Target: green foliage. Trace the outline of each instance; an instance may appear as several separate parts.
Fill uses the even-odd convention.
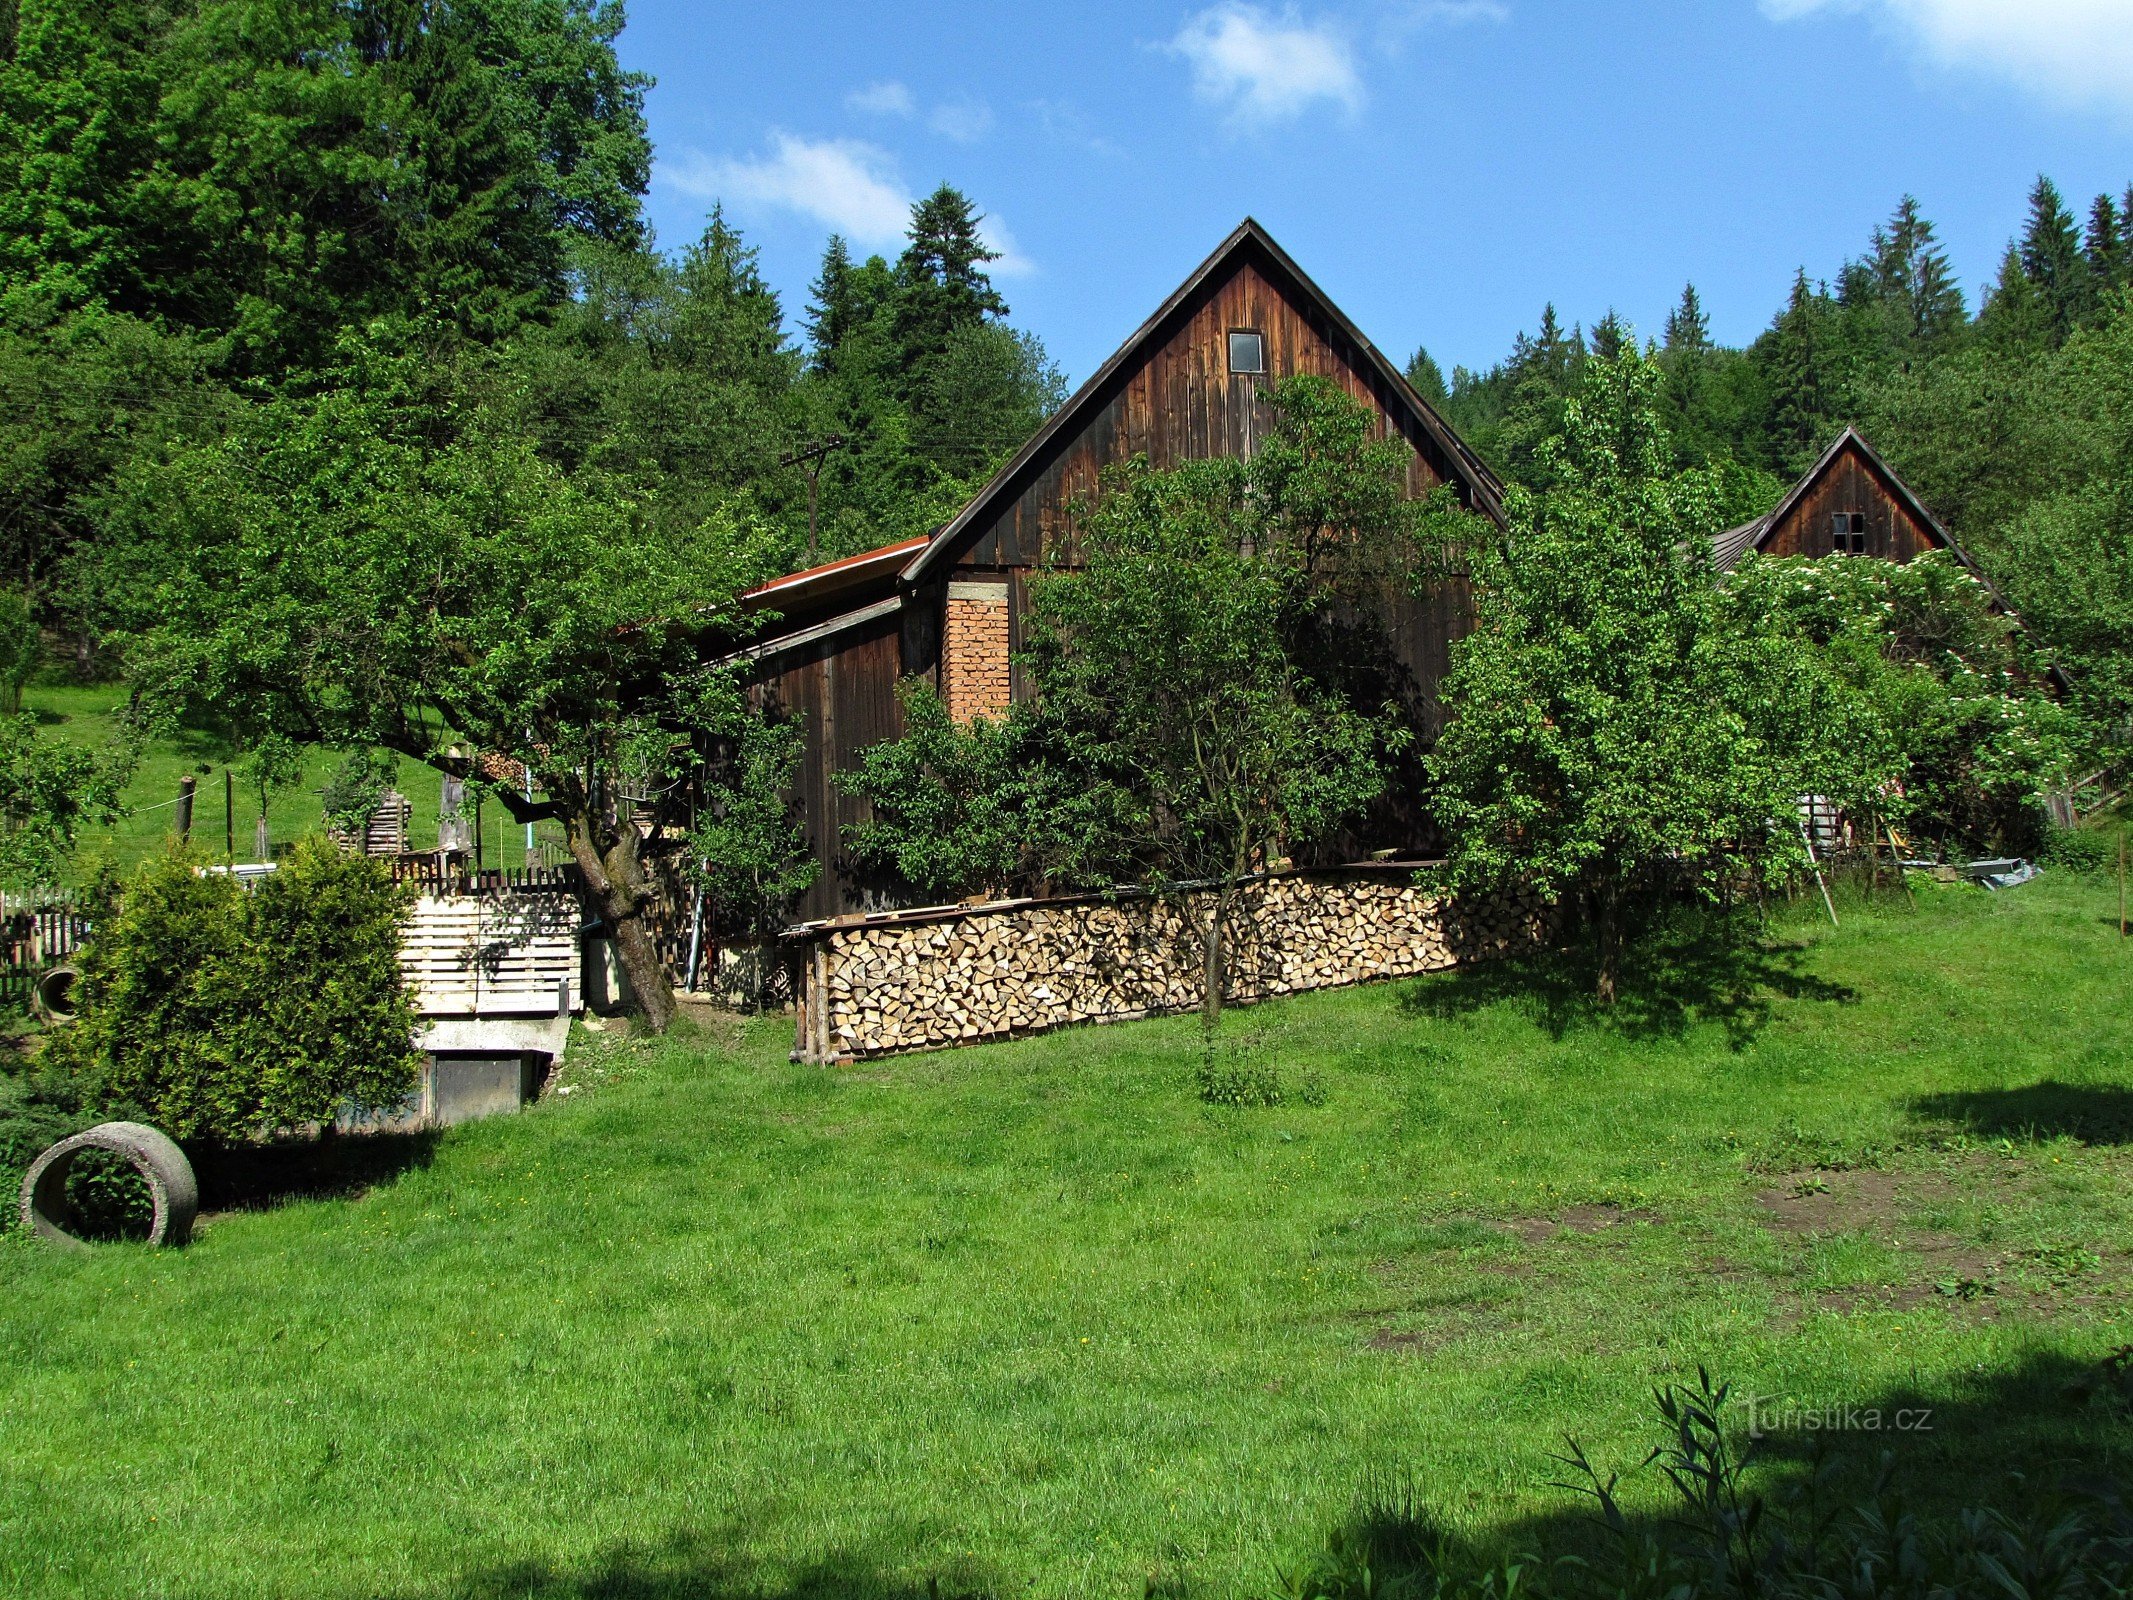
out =
[[[1446,691],[1455,715],[1427,761],[1436,811],[1452,842],[1445,877],[1462,889],[1527,882],[1549,896],[1581,899],[1596,922],[1603,952],[1600,991],[1610,996],[1623,926],[1678,889],[1716,900],[1744,879],[1778,883],[1799,864],[1801,845],[1791,821],[1800,794],[1865,795],[1891,768],[1798,635],[1749,609],[1726,606],[1715,587],[1708,552],[1717,523],[1715,489],[1708,473],[1674,473],[1657,405],[1661,377],[1654,360],[1627,344],[1616,360],[1590,359],[1565,410],[1563,439],[1547,445],[1549,490],[1513,493],[1510,532],[1474,552],[1477,630],[1455,646]]]
[[[1042,713],[1096,736],[1106,765],[1148,808],[1153,830],[1142,844],[1144,870],[1161,879],[1228,879],[1327,835],[1373,799],[1384,784],[1379,755],[1403,733],[1376,713],[1349,706],[1311,676],[1295,648],[1321,596],[1309,579],[1335,527],[1319,518],[1342,500],[1302,457],[1271,449],[1252,463],[1195,462],[1160,473],[1139,462],[1113,474],[1078,530],[1082,566],[1048,575],[1035,586],[1032,660]]]
[[[723,702],[728,714],[710,731],[717,742],[717,779],[707,785],[705,805],[687,839],[685,857],[692,877],[708,898],[712,926],[747,937],[764,938],[776,933],[792,903],[810,887],[820,869],[793,806],[793,781],[805,749],[802,728],[791,720],[771,720],[744,707],[736,696]]]
[[[2053,827],[2045,834],[2040,853],[2042,859],[2050,865],[2075,873],[2092,875],[2115,869],[2118,858],[2119,840],[2117,834],[2094,828],[2078,827]]]
[[[331,6],[316,0],[206,0],[179,8],[122,0],[91,13],[45,0],[26,0],[16,9],[15,48],[0,67],[0,214],[13,213],[0,263],[0,317],[100,306],[210,336],[233,368],[270,375],[324,360],[339,330],[379,315],[430,315],[478,339],[503,337],[561,300],[563,240],[581,235],[634,244],[649,159],[641,108],[646,79],[621,72],[612,54],[621,8],[583,0],[417,7],[381,0]]]
[[[130,726],[116,745],[100,749],[85,748],[41,731],[33,714],[0,715],[0,886],[21,887],[57,884],[83,827],[113,818],[119,810],[119,798],[139,748]]]
[[[44,1075],[72,1081],[79,1105],[102,1112],[136,1112],[179,1139],[231,1140],[331,1123],[345,1109],[386,1110],[403,1100],[416,1081],[415,1014],[399,967],[399,929],[409,898],[380,864],[314,838],[248,892],[229,876],[199,871],[182,851],[146,865],[126,885],[115,915],[103,920],[80,960],[79,1021],[49,1038],[39,1065]]]
[[[1127,845],[1146,819],[1143,805],[1102,766],[1102,752],[1085,732],[1019,701],[1004,718],[980,718],[958,725],[925,679],[909,679],[898,685],[906,733],[862,751],[858,768],[837,781],[869,799],[874,816],[853,828],[848,842],[861,865],[888,871],[926,896],[947,899],[974,893],[1052,892],[1105,886],[1127,871]]]
[[[1895,782],[1867,802],[1872,813],[1959,848],[2028,850],[2045,796],[2068,786],[2085,737],[2077,721],[2059,704],[2022,633],[1995,607],[1991,593],[1951,555],[1935,552],[1905,564],[1845,557],[1815,559],[1749,557],[1722,585],[1731,602],[1747,616],[1778,620],[1798,629],[1822,655],[1826,670],[1849,702],[1854,736],[1883,755]]]
[[[984,268],[998,257],[981,240],[978,211],[967,197],[945,185],[913,207],[908,246],[894,265],[877,255],[856,263],[841,236],[830,239],[804,318],[812,350],[799,399],[812,435],[840,437],[845,445],[823,462],[820,480],[823,550],[834,555],[932,531],[1064,400],[1065,383],[1034,336],[1005,325],[1006,306]]]
[[[42,644],[33,614],[25,596],[12,589],[0,589],[0,714],[12,716],[22,713],[22,693],[42,658]]]
[[[1279,1069],[1267,1056],[1265,1039],[1256,1032],[1230,1040],[1210,1034],[1203,1036],[1201,1052],[1194,1072],[1198,1098],[1206,1105],[1239,1109],[1280,1107],[1289,1097]],[[1324,1103],[1323,1082],[1314,1074],[1307,1074],[1296,1098],[1313,1108]]]
[[[778,457],[803,431],[802,406],[794,390],[801,363],[785,334],[779,301],[762,277],[755,252],[715,209],[702,235],[673,259],[591,242],[572,250],[572,297],[548,326],[530,331],[473,385],[491,430],[532,441],[545,458],[573,474],[588,473],[617,485],[667,536],[683,537],[736,501],[772,517],[794,510],[796,485],[778,472]]]
[[[331,773],[321,791],[322,813],[329,829],[352,837],[359,835],[397,775],[397,763],[388,752],[362,748],[349,751]]]
[[[258,739],[239,764],[238,770],[244,783],[256,799],[260,813],[264,815],[274,795],[295,787],[302,779],[304,768],[303,751],[295,741],[280,733],[268,732]]]

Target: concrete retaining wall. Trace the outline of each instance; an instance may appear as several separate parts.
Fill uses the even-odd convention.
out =
[[[803,934],[798,962],[803,992],[795,1056],[814,1061],[849,1059],[1196,1009],[1203,995],[1200,933],[1211,891],[1166,898],[1142,895],[1062,901],[1022,901],[822,925]],[[1453,902],[1414,887],[1410,867],[1271,874],[1246,884],[1229,922],[1227,999],[1238,1002],[1432,971],[1510,953],[1548,937],[1554,915],[1536,896]]]

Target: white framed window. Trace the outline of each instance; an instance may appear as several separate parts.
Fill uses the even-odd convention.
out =
[[[1228,369],[1234,375],[1263,375],[1266,371],[1263,333],[1255,329],[1233,329],[1228,332]]]

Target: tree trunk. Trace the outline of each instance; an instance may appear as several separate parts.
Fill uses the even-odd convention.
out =
[[[1210,1033],[1218,1026],[1222,1008],[1224,987],[1226,982],[1224,936],[1225,913],[1230,891],[1226,885],[1215,892],[1203,937],[1203,990],[1202,1017],[1204,1028]]]
[[[587,910],[607,927],[620,967],[647,1028],[662,1034],[674,1019],[676,1004],[671,980],[648,928],[646,910],[652,898],[638,855],[638,835],[634,824],[623,818],[602,832],[609,834],[605,850],[597,849],[591,836],[596,819],[582,814],[565,818],[569,847],[583,879]]]
[[[1622,911],[1618,889],[1611,885],[1599,892],[1595,906],[1599,952],[1596,998],[1601,1007],[1612,1007],[1616,1002],[1622,947]]]

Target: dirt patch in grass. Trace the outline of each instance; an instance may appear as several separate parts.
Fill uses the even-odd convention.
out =
[[[1779,1186],[1758,1192],[1754,1198],[1765,1226],[1778,1233],[1803,1239],[1851,1233],[1871,1235],[1901,1253],[1906,1263],[1900,1281],[1825,1288],[1811,1296],[1814,1307],[1840,1314],[1939,1306],[1955,1314],[1990,1322],[2011,1314],[2057,1316],[2108,1303],[2116,1297],[2102,1258],[2079,1251],[2008,1251],[1917,1222],[1917,1213],[2014,1187],[2025,1174],[2020,1166],[1984,1157],[1910,1171],[1883,1168],[1805,1169],[1782,1175]]]
[[[1842,1170],[1807,1168],[1779,1174],[1776,1184],[1753,1196],[1766,1225],[1781,1233],[1800,1235],[1865,1232],[1898,1237],[1906,1248],[1933,1249],[1954,1237],[1910,1222],[1911,1213],[1957,1201],[1981,1198],[2014,1185],[2026,1170],[2003,1159],[1983,1156],[1916,1169],[1861,1167]]]
[[[1624,1207],[1611,1203],[1569,1205],[1549,1215],[1537,1215],[1494,1220],[1486,1224],[1495,1230],[1513,1235],[1528,1243],[1542,1243],[1570,1234],[1597,1234],[1628,1224],[1651,1224],[1664,1220],[1652,1211]]]

